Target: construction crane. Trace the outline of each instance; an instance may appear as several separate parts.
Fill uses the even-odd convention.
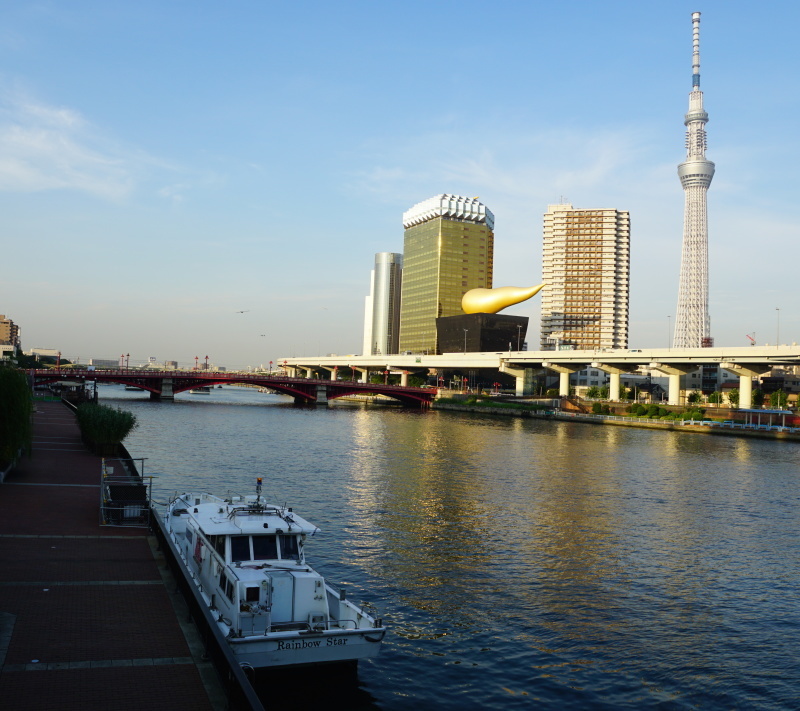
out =
[[[753,336],[749,335],[751,334],[746,334],[746,337],[749,339],[751,347],[756,345],[756,341]]]

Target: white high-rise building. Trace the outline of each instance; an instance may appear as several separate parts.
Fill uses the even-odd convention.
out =
[[[693,61],[692,90],[689,96],[689,110],[685,117],[687,158],[678,167],[678,174],[685,193],[685,208],[679,292],[673,348],[694,348],[714,345],[710,333],[710,319],[708,309],[708,256],[707,191],[715,171],[714,163],[705,159],[706,141],[705,125],[709,118],[703,107],[703,95],[700,89],[700,68],[699,35],[700,13],[692,13],[693,32]]]
[[[630,220],[628,212],[614,209],[576,209],[570,204],[549,205],[544,217],[542,310],[540,347],[544,350],[570,349],[587,350],[626,348],[628,337],[629,305]]]
[[[371,272],[370,294],[365,298],[365,315],[363,349],[363,355],[385,355],[398,353],[400,317],[400,306],[403,254],[383,252],[375,254],[375,267]]]

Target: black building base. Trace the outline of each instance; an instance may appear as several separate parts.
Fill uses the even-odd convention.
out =
[[[439,353],[468,352],[497,352],[521,349],[525,341],[529,317],[478,313],[436,318]]]

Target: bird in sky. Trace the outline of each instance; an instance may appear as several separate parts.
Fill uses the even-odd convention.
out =
[[[249,312],[249,310],[240,310],[235,312],[236,313],[240,313],[240,314]]]

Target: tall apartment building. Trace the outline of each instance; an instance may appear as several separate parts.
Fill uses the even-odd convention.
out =
[[[399,350],[399,332],[403,255],[395,253],[383,252],[375,254],[375,266],[371,273],[370,295],[365,298],[365,313],[363,355],[376,355],[397,354]]]
[[[494,214],[477,199],[445,194],[440,194],[415,205],[403,215],[404,237],[404,260],[400,325],[400,352],[438,353],[436,318],[462,314],[461,299],[468,290],[475,288],[492,288],[493,262]]]
[[[576,209],[570,204],[549,205],[544,219],[543,262],[543,279],[545,286],[542,291],[541,350],[554,350],[564,348],[583,350],[626,348],[628,337],[629,303],[629,260],[630,225],[629,212],[612,209]]]
[[[12,320],[5,317],[6,316],[0,313],[0,345],[14,346],[16,348],[20,348],[20,329]]]

